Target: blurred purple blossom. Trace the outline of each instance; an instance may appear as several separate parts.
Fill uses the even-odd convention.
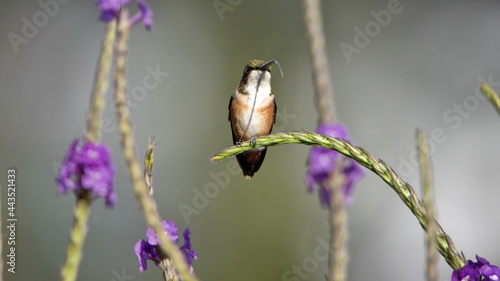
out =
[[[96,0],[96,3],[101,13],[99,19],[104,22],[107,23],[117,16],[122,7],[130,2],[130,0]]]
[[[145,271],[147,268],[147,260],[152,260],[157,267],[166,257],[162,256],[158,238],[151,227],[146,232],[147,240],[140,240],[135,244],[134,250],[138,258],[141,272]],[[186,262],[190,267],[191,273],[193,269],[192,264],[192,260],[197,258],[197,253],[191,248],[190,237],[190,233],[189,229],[185,229],[183,233],[184,239],[184,244],[180,248],[184,255]],[[172,242],[176,244],[178,243],[178,229],[175,223],[167,220],[162,222],[162,227],[169,236]]]
[[[77,137],[70,145],[67,152],[56,179],[59,194],[65,194],[70,190],[74,192],[79,196],[85,193],[92,199],[104,197],[106,206],[113,207],[116,201],[116,194],[114,188],[114,181],[115,169],[111,158],[111,154],[109,150],[105,145],[91,142],[86,142],[80,148],[78,145],[80,141]]]
[[[104,22],[107,23],[117,17],[120,11],[123,6],[129,4],[132,0],[96,0],[96,3],[100,11],[99,19]],[[146,29],[149,30],[152,28],[153,22],[152,18],[154,14],[145,0],[136,0],[137,5],[139,10],[130,20],[131,27],[132,26],[142,21]]]
[[[340,170],[345,178],[342,188],[344,195],[344,204],[349,205],[352,201],[352,194],[354,186],[364,175],[362,168],[357,162],[350,158],[345,157],[334,150],[314,146],[311,150],[308,161],[308,169],[306,175],[305,181],[309,192],[313,192],[315,187],[318,186],[318,193],[322,204],[326,206],[330,206],[330,191],[328,185],[331,173],[333,173],[339,164],[341,165]],[[316,132],[325,135],[349,141],[345,127],[340,123],[325,123],[319,125]]]

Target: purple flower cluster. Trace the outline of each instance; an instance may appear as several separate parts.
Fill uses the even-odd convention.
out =
[[[161,250],[159,240],[152,228],[148,228],[147,233],[146,231],[147,240],[139,240],[135,245],[134,249],[139,261],[141,273],[147,269],[147,260],[152,260],[157,267],[165,257],[161,254]],[[193,259],[197,259],[197,253],[191,248],[190,237],[190,233],[189,229],[185,229],[183,233],[184,240],[184,244],[179,248],[184,255],[186,262],[190,267],[190,271],[193,272],[192,261]],[[162,222],[163,228],[170,238],[173,243],[178,244],[178,229],[175,223],[167,220]]]
[[[344,204],[349,205],[352,200],[353,187],[362,177],[364,173],[361,167],[357,162],[350,158],[343,157],[337,151],[315,146],[311,150],[308,160],[308,169],[305,181],[309,192],[313,192],[315,186],[320,186],[318,191],[321,203],[326,206],[330,206],[330,192],[328,187],[328,183],[331,173],[337,169],[337,165],[341,165],[340,170],[345,178],[342,188],[344,195]],[[349,141],[345,127],[339,123],[325,123],[319,125],[316,132],[325,135]]]
[[[461,269],[455,270],[452,274],[452,281],[495,281],[500,280],[500,268],[494,265],[490,265],[489,261],[477,255],[476,256],[477,262],[473,262],[470,260],[468,260],[466,265]]]
[[[106,23],[110,22],[113,19],[117,16],[123,6],[129,4],[132,0],[96,0],[96,4],[101,12],[100,16],[100,20]],[[130,23],[132,26],[137,23],[142,21],[147,30],[151,30],[153,23],[152,16],[153,18],[153,13],[149,6],[145,0],[136,0],[137,5],[140,11],[130,19]]]
[[[65,158],[60,169],[56,180],[59,194],[65,194],[70,190],[74,192],[79,196],[85,193],[92,199],[104,197],[106,206],[113,207],[116,201],[117,197],[113,186],[114,182],[115,169],[113,165],[109,149],[104,145],[91,142],[86,142],[80,147],[78,146],[80,141],[77,137],[70,145]]]

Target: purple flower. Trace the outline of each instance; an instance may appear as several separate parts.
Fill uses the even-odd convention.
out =
[[[138,258],[140,266],[140,273],[147,269],[147,260],[152,260],[157,267],[161,262],[161,261],[168,258],[162,255],[162,253],[157,235],[156,235],[151,227],[146,232],[147,240],[140,240],[135,244],[134,250]],[[192,264],[192,260],[197,258],[197,253],[192,250],[190,240],[190,233],[189,229],[185,229],[183,233],[184,239],[184,244],[180,248],[184,255],[186,262],[190,267],[191,273],[193,269]],[[178,229],[175,223],[167,220],[162,222],[162,227],[168,234],[172,242],[178,244]]]
[[[309,192],[313,192],[315,187],[319,187],[318,193],[322,204],[326,206],[330,206],[330,191],[328,186],[328,182],[331,174],[337,169],[337,165],[342,165],[339,168],[345,178],[342,187],[344,194],[344,204],[349,205],[352,200],[352,195],[354,184],[361,179],[364,173],[361,167],[357,162],[350,158],[344,157],[336,151],[320,147],[312,147],[308,161],[308,169],[305,181]],[[319,125],[317,129],[317,133],[349,141],[346,130],[342,124],[338,123],[325,123]]]
[[[183,253],[187,263],[190,265],[190,272],[192,272],[193,271],[192,262],[193,259],[197,259],[197,253],[191,248],[190,235],[190,230],[187,228],[183,231],[184,243],[180,248],[180,249]]]
[[[153,13],[149,6],[145,0],[137,0],[137,4],[139,8],[140,12],[138,12],[135,16],[131,18],[130,23],[131,21],[131,25],[135,25],[137,22],[142,21],[146,29],[149,30],[152,28],[153,23],[152,16],[153,18]]]
[[[489,261],[477,255],[476,256],[477,262],[473,262],[470,260],[468,260],[466,265],[461,269],[454,270],[452,274],[452,281],[495,281],[500,280],[500,268],[494,265],[490,265]]]
[[[166,220],[162,222],[162,226],[165,231],[169,236],[172,242],[176,244],[178,243],[178,230],[177,226],[174,222]],[[156,234],[152,228],[148,228],[147,232],[146,233],[148,243],[152,245],[160,245],[159,240]]]
[[[96,3],[98,7],[101,12],[100,16],[100,20],[106,23],[110,22],[111,20],[117,16],[120,11],[122,7],[130,2],[130,0],[96,0]]]
[[[70,144],[65,158],[62,164],[56,180],[59,194],[65,194],[70,190],[76,193],[78,196],[85,193],[92,199],[105,197],[105,203],[107,207],[112,207],[116,201],[116,194],[113,186],[115,170],[111,158],[111,154],[108,148],[104,145],[91,142],[87,142],[80,147],[78,145],[80,140],[77,138]]]
[[[96,0],[96,3],[101,13],[99,17],[101,21],[107,23],[117,17],[122,7],[130,3],[131,0]],[[136,0],[137,5],[140,11],[130,19],[130,25],[132,26],[141,21],[142,21],[147,30],[150,30],[153,24],[152,18],[153,14],[149,6],[145,0]]]
[[[465,280],[472,281],[478,281],[480,275],[479,271],[476,267],[475,263],[474,263],[470,260],[468,260],[467,264],[461,269],[459,269],[455,270],[452,274],[452,281],[467,281]]]
[[[141,273],[147,269],[147,260],[152,260],[155,264],[157,267],[161,261],[160,252],[156,250],[156,247],[148,243],[147,241],[143,240],[139,240],[136,244],[134,248],[134,250],[138,258],[140,265],[139,269]]]

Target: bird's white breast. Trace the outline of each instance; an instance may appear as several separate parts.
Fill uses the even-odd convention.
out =
[[[263,103],[267,104],[268,99],[273,98],[270,96],[271,90],[271,73],[267,71],[263,71],[253,70],[249,75],[244,91],[248,94],[247,101],[253,105],[255,99],[256,106]]]
[[[245,138],[249,139],[262,134],[262,125],[267,120],[263,120],[264,116],[259,114],[260,108],[269,107],[274,101],[274,97],[271,93],[271,76],[270,72],[253,70],[249,75],[246,85],[244,89],[245,95],[241,94],[238,98],[245,99],[245,101],[248,105],[248,109],[243,111],[241,115],[239,116],[238,121],[240,128],[245,128],[244,133]]]

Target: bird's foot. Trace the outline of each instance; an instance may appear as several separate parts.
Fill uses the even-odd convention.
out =
[[[257,143],[256,137],[255,136],[251,138],[250,140],[250,144],[254,149]]]

